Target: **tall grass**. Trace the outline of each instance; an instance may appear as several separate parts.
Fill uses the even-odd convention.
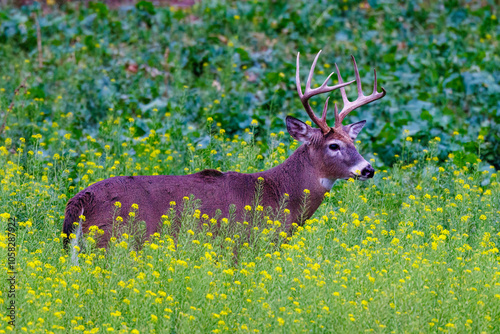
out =
[[[88,149],[76,167],[77,177],[69,180],[66,138],[59,139],[61,154],[44,156],[42,144],[53,140],[39,136],[18,142],[17,155],[10,152],[14,140],[8,139],[1,148],[2,187],[0,191],[2,222],[16,216],[18,226],[17,237],[18,284],[16,299],[18,310],[17,331],[39,332],[92,333],[109,331],[126,332],[297,332],[308,331],[359,332],[366,331],[389,332],[497,332],[500,321],[499,217],[500,190],[495,169],[480,162],[458,166],[451,158],[443,164],[434,160],[432,147],[414,155],[410,138],[406,143],[406,153],[393,168],[378,170],[374,179],[363,183],[352,180],[338,182],[313,217],[291,235],[279,232],[280,221],[262,216],[245,236],[243,223],[203,216],[193,198],[185,198],[182,226],[174,238],[170,228],[173,215],[163,217],[164,231],[138,247],[135,233],[115,235],[106,251],[93,246],[100,232],[94,228],[85,238],[86,248],[80,253],[78,267],[71,262],[71,255],[62,250],[61,227],[68,187],[74,192],[100,179],[118,174],[163,173],[181,165],[174,151],[163,147],[168,134],[153,133],[141,139],[123,138],[120,145],[113,144],[115,137],[104,125],[98,139],[88,136],[79,142]],[[191,164],[184,172],[194,172],[204,166],[256,171],[255,160],[265,169],[287,156],[298,144],[275,143],[267,152],[260,152],[253,143],[251,129],[245,138],[227,138],[220,129],[215,129],[208,147],[189,146]],[[121,149],[127,146],[138,152],[133,159]],[[6,233],[0,233],[2,253],[6,251]],[[5,322],[0,322],[2,332],[13,331]],[[92,148],[96,142],[106,148],[103,152]],[[6,269],[6,256],[1,256],[2,267]],[[7,298],[3,293],[0,301],[5,305]],[[112,154],[107,143],[119,152]],[[2,292],[7,289],[3,279]]]

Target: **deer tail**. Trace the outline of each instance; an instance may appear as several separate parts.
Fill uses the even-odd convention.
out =
[[[84,214],[86,205],[92,197],[91,193],[87,192],[83,194],[79,193],[69,200],[65,212],[65,217],[63,225],[63,232],[65,236],[63,240],[63,245],[66,250],[70,243],[78,244],[82,234],[82,220],[80,217]],[[76,237],[72,242],[70,236],[74,232]],[[79,222],[78,227],[75,233],[75,222]]]

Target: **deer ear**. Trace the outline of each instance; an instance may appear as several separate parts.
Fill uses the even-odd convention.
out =
[[[290,135],[295,139],[301,142],[309,143],[312,135],[312,128],[305,123],[291,116],[286,116],[286,123],[287,129]]]
[[[349,135],[352,140],[355,140],[358,134],[360,133],[366,122],[366,120],[361,121],[344,126],[343,125],[343,130]]]

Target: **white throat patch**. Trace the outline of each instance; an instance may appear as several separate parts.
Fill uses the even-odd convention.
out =
[[[331,189],[336,181],[335,179],[321,178],[320,179],[320,184],[326,189],[331,190]]]

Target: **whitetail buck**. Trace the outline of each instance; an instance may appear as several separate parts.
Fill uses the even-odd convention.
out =
[[[289,116],[286,119],[287,130],[293,138],[303,143],[288,159],[281,164],[269,170],[252,174],[206,170],[194,174],[177,176],[170,175],[150,176],[118,176],[98,182],[79,192],[67,203],[63,231],[69,237],[79,225],[73,243],[91,226],[96,225],[105,232],[98,243],[98,247],[106,247],[112,232],[114,214],[126,217],[133,203],[140,205],[135,220],[145,221],[147,236],[160,230],[161,217],[169,211],[171,201],[182,203],[183,197],[192,195],[201,200],[200,212],[213,217],[220,208],[221,217],[228,217],[231,203],[236,209],[236,220],[241,219],[245,206],[253,204],[258,177],[263,177],[261,200],[263,207],[278,208],[284,197],[288,197],[287,207],[290,211],[283,226],[285,232],[290,232],[293,223],[301,224],[313,214],[322,202],[325,192],[329,191],[336,180],[354,178],[365,180],[374,176],[374,169],[356,150],[354,140],[367,121],[363,121],[343,126],[342,121],[350,112],[359,107],[381,98],[387,94],[383,88],[381,93],[377,92],[377,80],[375,71],[374,88],[372,94],[368,96],[363,95],[359,73],[354,57],[352,58],[356,80],[344,83],[336,65],[339,84],[328,87],[328,82],[333,73],[318,88],[311,88],[311,81],[320,51],[315,58],[309,73],[304,92],[302,92],[299,74],[299,54],[297,55],[296,80],[297,90],[302,103],[309,117],[319,128],[313,128],[299,120]],[[332,91],[340,88],[344,108],[339,112],[335,103],[335,123],[333,128],[327,125],[326,118],[328,103],[326,99],[321,119],[316,116],[308,101],[313,96]],[[358,96],[356,100],[352,102],[347,99],[344,87],[356,81]],[[305,188],[309,190],[308,202],[304,212],[303,201]],[[114,203],[118,201],[122,204],[120,211],[116,213]],[[78,219],[80,215],[85,215],[85,220]],[[66,246],[70,238],[65,238]]]

